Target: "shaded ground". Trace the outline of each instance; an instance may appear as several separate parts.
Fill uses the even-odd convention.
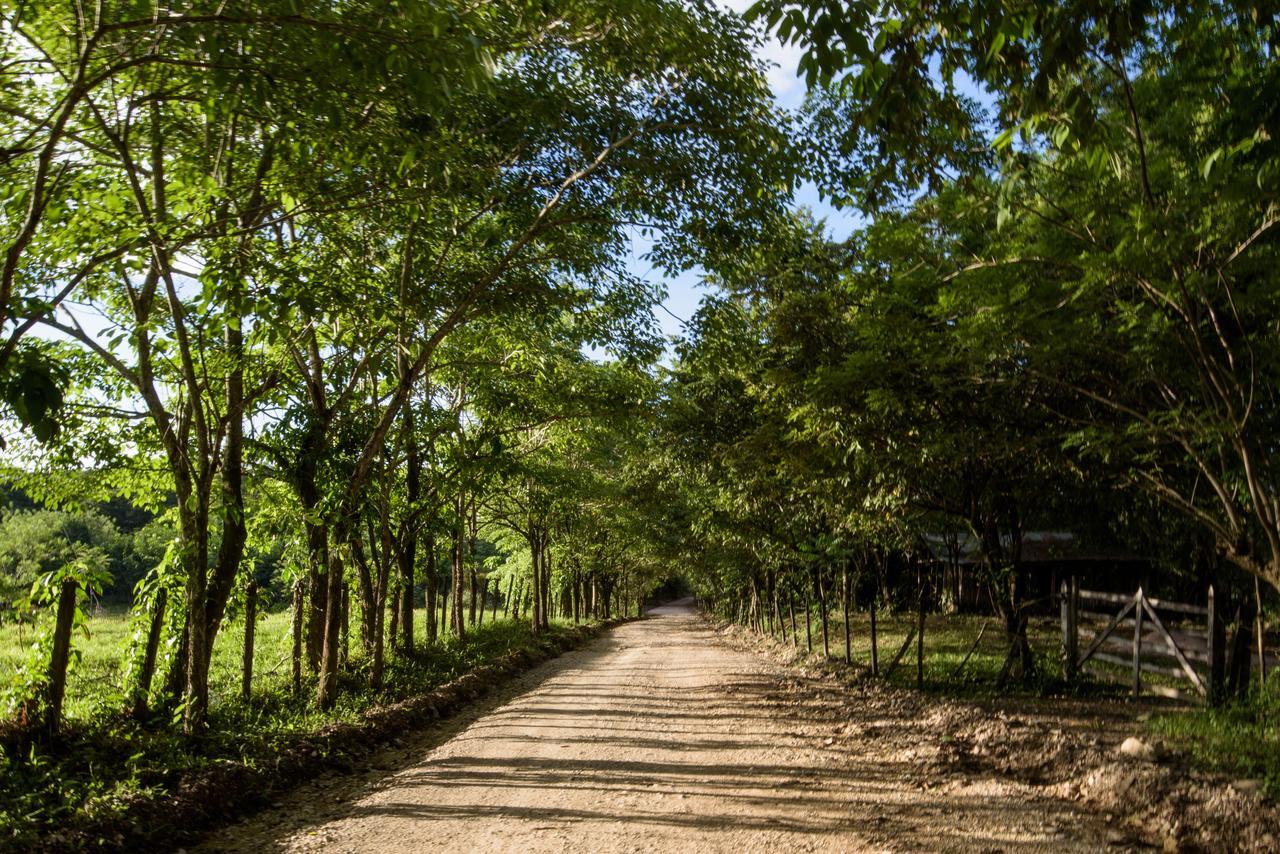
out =
[[[655,611],[655,618],[621,626],[599,641],[530,672],[503,699],[485,706],[439,747],[410,739],[363,774],[315,781],[248,822],[228,828],[206,841],[205,851],[607,851],[1090,850],[1128,841],[1102,817],[1061,796],[1059,790],[944,758],[950,741],[937,716],[880,702],[849,702],[844,689],[829,680],[800,678],[786,664],[730,644],[685,606]],[[938,703],[938,715],[953,713]]]

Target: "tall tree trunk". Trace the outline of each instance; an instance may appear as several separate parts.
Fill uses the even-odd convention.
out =
[[[371,567],[369,556],[360,537],[356,535],[351,542],[351,553],[355,567],[356,582],[359,594],[361,617],[361,644],[365,656],[371,660],[373,656],[374,638],[374,629],[376,621],[377,593],[375,582],[376,568]],[[372,544],[374,535],[370,529],[368,535]],[[376,549],[374,555],[376,559]]]
[[[245,627],[243,651],[241,695],[243,700],[249,700],[251,696],[253,673],[254,640],[256,625],[256,616],[258,587],[256,583],[250,582],[247,588],[245,604]]]
[[[426,629],[428,643],[434,643],[437,638],[437,626],[436,603],[438,588],[435,541],[434,534],[430,532],[426,534],[424,545],[427,557],[425,602],[427,623]]]
[[[577,564],[575,558],[575,568],[573,572],[571,583],[572,613],[572,618],[575,625],[580,624],[581,608],[581,589],[582,581],[580,568]]]
[[[48,669],[43,714],[43,723],[50,736],[56,735],[60,727],[65,690],[67,669],[70,658],[72,631],[79,585],[74,579],[66,578],[61,583],[58,599],[51,655]]]
[[[470,590],[469,615],[469,625],[475,626],[477,621],[478,574],[476,568],[476,554],[477,526],[475,500],[474,494],[471,499],[470,511],[466,527],[467,539],[467,561]],[[481,600],[480,607],[484,605]]]
[[[830,659],[829,644],[829,611],[825,583],[821,570],[815,570],[815,577],[821,616],[824,659]]]
[[[297,579],[293,585],[292,618],[291,684],[294,695],[301,693],[301,680],[303,637],[303,618],[305,587],[304,579]]]
[[[788,590],[788,602],[790,617],[792,640],[793,646],[798,646],[798,635],[793,591]]]
[[[805,590],[804,605],[804,618],[807,652],[812,653],[813,647],[811,627],[812,605],[812,590],[810,586],[806,586]]]
[[[844,660],[846,665],[851,664],[851,629],[850,625],[851,611],[851,582],[848,559],[843,563],[842,576],[842,586],[841,593],[844,640]]]
[[[536,539],[532,548],[530,592],[532,601],[532,629],[535,634],[541,630],[541,598],[537,592],[540,585],[540,567],[541,555]]]
[[[549,545],[549,535],[544,531],[542,547],[541,576],[541,587],[540,594],[542,602],[541,612],[542,616],[542,629],[549,629],[551,579],[553,571],[552,554]]]
[[[459,638],[464,638],[466,629],[465,622],[465,562],[464,558],[465,542],[463,527],[465,523],[462,514],[462,498],[459,494],[452,534],[452,586],[451,595],[452,603],[450,625],[452,633]]]
[[[185,733],[194,734],[204,729],[208,703],[208,668],[210,663],[207,612],[207,581],[205,561],[190,553],[184,561],[187,565],[187,581],[185,593],[186,617],[186,684],[184,693],[183,728]],[[207,554],[207,550],[200,548],[198,554]],[[206,534],[200,534],[201,542]]]
[[[164,693],[167,704],[176,704],[184,692],[186,682],[188,634],[185,623],[179,638],[178,648],[169,663],[165,676]]]
[[[442,587],[439,593],[440,599],[440,636],[443,637],[449,633],[450,627],[448,613],[448,609],[450,601],[450,592],[452,584],[451,578],[449,584]]]
[[[167,589],[161,586],[157,590],[153,601],[142,665],[133,689],[134,697],[130,712],[133,718],[140,719],[146,715],[148,707],[148,700],[155,669],[160,639],[163,631],[167,599]]]
[[[224,340],[231,365],[226,378],[224,419],[226,424],[220,472],[222,536],[210,579],[203,584],[205,601],[199,613],[205,624],[196,644],[194,636],[190,651],[191,663],[199,660],[197,671],[189,667],[188,703],[184,713],[185,727],[189,733],[203,729],[207,715],[209,699],[208,676],[215,640],[239,571],[247,540],[247,518],[243,494],[243,426],[245,413],[243,337],[238,303],[246,285],[238,269],[229,278],[234,290],[229,302],[234,314],[224,327]]]
[[[382,689],[385,660],[385,634],[387,606],[386,587],[384,583],[382,592],[378,597],[374,611],[374,632],[373,659],[371,664],[369,682],[372,689],[376,691]]]
[[[401,587],[397,579],[392,584],[388,603],[391,610],[391,619],[389,623],[389,635],[388,644],[391,650],[398,650],[398,633],[401,622],[401,604],[402,600]]]
[[[324,523],[305,523],[309,549],[309,569],[307,578],[309,603],[306,650],[308,665],[313,674],[318,674],[323,648],[324,623],[327,606],[328,529]],[[308,512],[315,512],[319,499],[317,491],[315,506],[307,507],[305,500],[304,507]]]
[[[926,593],[924,570],[923,562],[917,561],[917,582],[918,586],[917,599],[917,657],[916,680],[917,689],[923,689],[924,663],[924,644]]]
[[[325,628],[320,671],[316,698],[317,706],[323,710],[331,709],[337,698],[337,684],[343,578],[343,566],[340,556],[341,548],[331,548],[329,552],[329,565],[327,569]],[[336,530],[335,545],[346,541],[348,534],[341,527]]]
[[[341,634],[339,660],[340,668],[347,669],[350,658],[350,599],[350,585],[342,584],[341,615],[341,625],[340,630]]]
[[[396,538],[396,556],[400,574],[401,596],[398,609],[399,629],[402,650],[407,655],[413,653],[414,639],[413,612],[414,608],[415,569],[417,557],[418,538],[415,515],[421,498],[421,475],[422,463],[415,430],[415,416],[413,404],[409,402],[404,406],[403,418],[405,437],[406,512]],[[397,360],[399,374],[404,375],[409,369],[407,352],[403,346],[398,349]]]
[[[877,614],[880,596],[879,574],[876,576],[876,588],[873,593],[870,609],[870,624],[869,629],[871,672],[872,676],[879,676],[878,655]]]

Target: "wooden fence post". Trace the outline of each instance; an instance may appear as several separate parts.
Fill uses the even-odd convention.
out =
[[[1221,621],[1217,606],[1215,585],[1210,583],[1207,595],[1207,618],[1206,637],[1209,662],[1209,672],[1208,698],[1211,705],[1219,704],[1223,698],[1225,657],[1223,648],[1225,639]]]
[[[1258,577],[1254,576],[1254,581],[1257,615],[1255,620],[1257,651],[1259,658],[1259,687],[1265,690],[1267,678],[1265,654],[1265,630],[1263,604],[1263,598]]]
[[[1136,699],[1140,695],[1141,687],[1141,658],[1144,609],[1143,604],[1145,596],[1140,586],[1134,598],[1135,606],[1134,616],[1135,624],[1133,646],[1133,695]]]
[[[1063,639],[1063,673],[1066,680],[1071,681],[1075,679],[1077,674],[1078,646],[1078,634],[1075,596],[1076,584],[1073,576],[1070,585],[1066,579],[1060,585],[1060,608]]]
[[[877,601],[873,596],[870,609],[870,620],[869,631],[870,647],[871,673],[874,677],[879,675],[878,652],[877,619]]]

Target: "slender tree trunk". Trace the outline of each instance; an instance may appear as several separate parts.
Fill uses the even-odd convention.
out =
[[[70,659],[71,639],[78,589],[78,583],[73,579],[67,578],[62,581],[59,592],[51,656],[48,670],[43,723],[50,736],[56,735],[60,727],[68,664]]]
[[[436,603],[438,592],[438,586],[435,543],[434,534],[427,533],[424,544],[427,558],[425,603],[427,624],[426,629],[428,643],[434,643],[437,638],[437,626]]]
[[[402,600],[401,587],[398,582],[393,582],[388,604],[392,611],[389,623],[389,634],[388,645],[392,651],[398,649],[399,631],[401,621],[401,604]]]
[[[1258,577],[1254,575],[1254,583],[1257,614],[1256,623],[1256,636],[1257,652],[1259,659],[1259,672],[1260,688],[1265,689],[1267,677],[1265,651],[1265,633],[1263,599]]]
[[[918,585],[917,606],[917,658],[916,679],[917,689],[923,689],[924,665],[924,645],[926,590],[924,579],[924,569],[923,562],[917,562],[917,579]]]
[[[370,560],[362,540],[358,535],[351,541],[351,552],[356,571],[356,580],[358,588],[361,617],[361,629],[360,636],[362,649],[366,657],[371,660],[373,656],[374,630],[376,619],[375,610],[377,606],[377,590],[374,579],[377,569],[370,566]],[[374,543],[374,534],[372,530],[367,533],[370,543]],[[369,552],[377,559],[376,548]]]
[[[844,660],[847,665],[851,664],[851,630],[850,626],[851,610],[851,582],[848,561],[846,560],[843,565],[841,594],[844,638]]]
[[[819,569],[815,575],[817,586],[821,616],[824,659],[830,659],[829,644],[829,629],[828,625],[829,613],[827,600],[825,582]]]
[[[350,587],[343,583],[342,588],[341,611],[341,625],[340,629],[341,635],[339,659],[340,667],[345,669],[349,666],[350,654],[350,616],[351,612],[350,603]]]
[[[303,616],[305,589],[305,582],[301,579],[294,582],[292,608],[292,648],[291,657],[292,661],[291,674],[292,691],[295,695],[301,693],[301,679],[303,636]]]
[[[414,645],[413,611],[414,607],[415,568],[417,559],[418,538],[411,509],[397,534],[397,561],[400,572],[401,598],[398,610],[402,651],[407,655],[412,654]],[[411,402],[407,402],[402,413],[405,435],[405,453],[406,501],[409,508],[415,508],[421,498],[421,475],[422,463],[415,430],[415,412]],[[407,351],[402,345],[397,352],[397,371],[402,378],[409,370]],[[401,337],[405,333],[402,326]]]
[[[812,603],[812,590],[807,586],[805,590],[804,607],[804,622],[806,630],[806,641],[807,651],[811,654],[813,650],[812,634],[811,629]]]
[[[788,602],[790,617],[792,640],[793,646],[798,646],[798,635],[795,610],[794,601],[794,594],[788,590]]]
[[[187,675],[183,713],[183,729],[188,736],[202,731],[206,720],[208,696],[209,641],[207,615],[207,586],[206,571],[202,561],[198,563],[189,559],[188,580],[186,592],[187,621]]]
[[[254,639],[256,624],[257,597],[258,589],[256,583],[250,582],[247,588],[245,604],[245,627],[243,653],[241,695],[242,699],[246,701],[251,697],[253,673]]]
[[[784,644],[788,641],[788,636],[786,622],[781,607],[780,594],[775,584],[773,595],[772,607],[775,614],[777,624],[781,635],[781,639]]]
[[[542,601],[541,613],[542,617],[542,630],[549,629],[551,579],[553,571],[553,564],[552,553],[549,547],[549,538],[545,532],[542,540],[541,585],[540,594]]]
[[[175,704],[183,694],[186,682],[187,662],[188,635],[184,624],[180,637],[178,649],[169,663],[165,678],[164,693],[168,702]]]
[[[452,588],[452,579],[448,584],[440,590],[440,632],[441,638],[449,633],[450,629],[450,625],[448,617],[449,609],[450,592]]]
[[[324,618],[327,607],[328,530],[326,525],[305,523],[307,533],[310,557],[308,578],[309,606],[306,649],[309,668],[313,674],[318,673],[323,649]],[[316,512],[319,502],[318,489],[314,506],[308,506],[304,499],[304,507],[310,512]]]
[[[468,549],[467,558],[470,589],[469,625],[475,626],[477,622],[478,576],[476,568],[476,513],[473,495],[468,536]],[[482,612],[483,606],[482,599],[478,604]]]
[[[416,536],[409,535],[409,545],[402,544],[397,550],[397,562],[400,573],[399,584],[399,597],[396,616],[399,623],[398,630],[401,651],[408,656],[413,652],[413,636],[414,632],[413,619],[414,595],[414,566],[416,562]]]
[[[452,587],[451,596],[453,603],[451,611],[451,631],[458,638],[465,637],[466,630],[464,609],[466,601],[465,595],[466,569],[465,564],[464,501],[460,491],[456,501],[455,510],[456,514],[452,534]]]
[[[873,676],[879,676],[878,657],[877,613],[879,596],[879,581],[877,577],[876,589],[873,595],[870,610],[870,625],[869,629],[870,641],[871,672]]]
[[[540,594],[541,581],[542,541],[537,526],[530,524],[529,542],[531,555],[531,573],[530,592],[532,600],[532,630],[536,634],[541,631],[543,622],[542,607],[542,598]]]
[[[133,718],[140,719],[146,715],[148,707],[148,700],[155,669],[160,639],[163,630],[167,599],[167,589],[161,586],[156,592],[152,608],[142,666],[134,688],[134,699],[130,713]]]
[[[379,597],[374,610],[375,617],[374,634],[374,650],[370,673],[370,686],[374,691],[382,689],[385,663],[385,641],[386,615],[387,609],[385,600],[387,579],[385,568],[382,573]]]
[[[324,711],[333,707],[337,697],[337,686],[343,578],[343,567],[338,548],[331,548],[329,552],[329,565],[327,569],[325,628],[320,671],[316,698],[317,706]],[[336,542],[345,542],[347,532],[339,530]]]
[[[572,606],[573,610],[572,617],[575,625],[580,624],[582,591],[582,576],[580,568],[575,568],[572,578],[571,585]],[[577,566],[576,559],[575,560],[575,566]]]

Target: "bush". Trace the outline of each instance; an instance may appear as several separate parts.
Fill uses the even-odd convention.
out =
[[[122,566],[129,551],[129,538],[122,535],[111,520],[96,510],[76,512],[42,509],[16,511],[6,514],[0,522],[0,621],[23,618],[25,605],[33,584],[41,577],[63,566],[88,547],[106,556],[109,569],[113,571]]]

